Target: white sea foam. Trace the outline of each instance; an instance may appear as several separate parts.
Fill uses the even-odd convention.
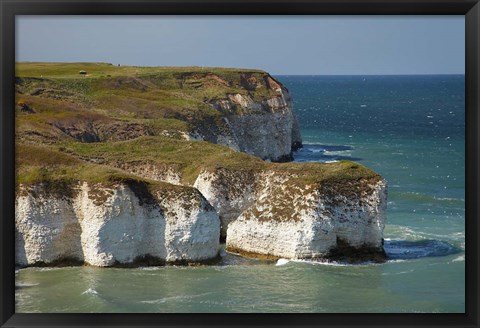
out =
[[[385,272],[380,275],[398,275],[410,273],[414,272],[415,270],[411,269],[413,270],[402,271],[396,272]]]
[[[394,260],[389,260],[386,262],[391,263],[398,263],[405,262],[408,260],[402,259],[392,259]]]
[[[321,261],[303,260],[290,260],[293,262],[299,263],[303,263],[317,265],[336,266],[351,266],[352,264],[343,263],[339,263],[334,261]],[[362,264],[357,264],[360,265]]]
[[[451,261],[454,262],[465,261],[465,255],[461,255]]]
[[[85,294],[90,295],[98,295],[98,292],[95,290],[91,288],[89,288],[80,295],[83,295]]]
[[[276,264],[276,266],[281,266],[286,264],[290,262],[290,260],[281,258],[281,259],[278,260]]]
[[[399,239],[418,240],[425,239],[426,237],[414,230],[405,226],[394,225],[390,225],[388,230],[389,234],[394,235]],[[387,240],[391,240],[389,239],[384,239]]]
[[[137,268],[140,270],[147,271],[158,270],[163,269],[166,267],[160,266],[147,266],[149,267],[145,266],[147,267],[141,267]]]
[[[169,301],[180,300],[187,300],[212,294],[213,293],[209,292],[207,293],[197,294],[193,295],[173,296],[169,296],[153,300],[148,300],[140,301],[140,303],[149,304],[161,304],[165,303]]]
[[[38,268],[34,268],[34,270],[39,271],[48,271],[61,270],[66,268],[56,267],[36,267]]]
[[[443,201],[452,201],[465,202],[465,200],[460,198],[456,198],[442,197],[438,197],[434,196],[433,198],[436,200]]]
[[[30,287],[37,286],[40,284],[38,283],[16,283],[15,286],[18,287]]]

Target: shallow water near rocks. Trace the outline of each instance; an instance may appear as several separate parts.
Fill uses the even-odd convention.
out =
[[[385,177],[389,186],[385,248],[390,261],[382,264],[367,263],[356,265],[281,260],[277,262],[256,261],[224,253],[221,262],[212,266],[182,267],[154,267],[129,269],[84,267],[46,268],[29,268],[16,271],[16,312],[109,312],[132,313],[204,312],[363,313],[399,313],[434,312],[461,313],[465,311],[465,215],[464,76],[446,76],[277,76],[291,92],[306,146],[294,154],[296,161],[333,161],[349,159],[373,169]]]

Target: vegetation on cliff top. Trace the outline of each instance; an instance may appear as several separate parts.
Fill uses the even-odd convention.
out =
[[[60,139],[67,140],[72,137],[86,142],[95,141],[124,140],[144,135],[167,135],[181,139],[183,133],[198,131],[211,135],[219,132],[226,123],[223,119],[226,115],[243,113],[241,106],[231,101],[229,109],[214,105],[223,101],[228,101],[231,94],[247,96],[260,103],[279,95],[279,84],[266,72],[257,70],[222,68],[188,67],[142,67],[118,66],[102,63],[16,63],[16,110],[18,126],[17,137],[34,141],[47,142]],[[263,110],[269,110],[267,105]]]
[[[330,164],[308,163],[268,163],[249,155],[234,151],[226,147],[206,142],[182,140],[184,133],[207,127],[211,129],[221,128],[226,113],[214,108],[212,101],[227,98],[230,93],[238,93],[259,100],[278,95],[276,82],[268,73],[258,70],[191,67],[139,67],[117,66],[101,63],[18,63],[16,67],[16,99],[17,183],[27,185],[42,182],[48,182],[59,191],[75,182],[84,181],[95,183],[115,183],[123,181],[138,181],[154,186],[154,182],[125,172],[118,167],[146,163],[173,168],[180,173],[184,184],[192,185],[201,170],[212,170],[219,168],[234,170],[268,170],[296,177],[289,182],[298,185],[309,185],[321,183],[342,184],[342,181],[367,178],[380,179],[377,174],[360,165],[345,161]]]

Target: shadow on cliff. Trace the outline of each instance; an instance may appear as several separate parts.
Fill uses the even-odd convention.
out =
[[[387,255],[388,260],[408,260],[429,257],[440,257],[460,253],[462,250],[446,242],[437,240],[419,240],[415,241],[399,240],[385,240],[384,245],[384,249]]]
[[[345,160],[354,161],[358,162],[362,160],[362,158],[354,157],[347,155],[349,151],[354,149],[350,146],[344,145],[333,145],[311,144],[304,144],[302,148],[294,152],[293,153],[294,161],[299,162],[325,162]]]
[[[16,263],[20,263],[22,264],[27,263],[27,258],[25,248],[25,241],[23,235],[18,231],[16,227],[15,228],[15,240],[16,238],[15,247],[15,259],[16,267],[22,267]]]

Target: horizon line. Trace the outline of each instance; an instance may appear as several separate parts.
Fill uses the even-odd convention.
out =
[[[461,73],[329,73],[325,74],[319,73],[310,74],[302,73],[273,73],[267,70],[259,68],[232,67],[222,66],[214,66],[192,65],[177,65],[171,66],[167,65],[163,66],[159,65],[158,66],[144,65],[135,65],[128,64],[120,66],[142,67],[146,67],[157,68],[161,67],[170,68],[191,67],[206,68],[206,69],[211,68],[239,69],[260,70],[272,75],[285,76],[413,76],[436,75],[465,75],[465,72]],[[113,63],[101,61],[71,61],[73,62],[65,61],[29,61],[31,60],[23,61],[17,61],[16,59],[15,64],[24,63],[30,63],[63,64],[106,64],[115,66]]]

